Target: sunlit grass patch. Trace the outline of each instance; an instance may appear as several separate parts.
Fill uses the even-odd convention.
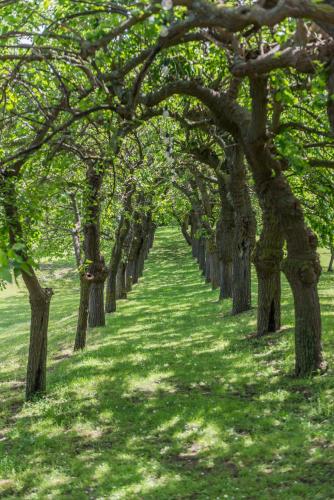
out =
[[[0,295],[0,405],[0,496],[11,498],[113,498],[117,499],[242,498],[267,499],[334,498],[332,477],[334,452],[333,315],[334,306],[333,275],[323,275],[320,283],[326,356],[331,370],[321,378],[298,380],[293,378],[293,307],[287,283],[283,278],[283,331],[260,340],[252,338],[256,322],[256,309],[234,318],[230,314],[231,302],[218,303],[217,293],[204,283],[187,247],[174,228],[159,229],[156,243],[148,261],[143,278],[126,301],[120,301],[117,313],[107,317],[107,327],[89,331],[87,352],[72,354],[78,299],[78,283],[76,274],[68,263],[42,266],[46,284],[52,283],[56,291],[52,304],[49,349],[48,396],[26,405],[23,401],[25,368],[29,327],[29,306],[24,290],[10,289]],[[256,288],[254,283],[252,302],[256,303]]]

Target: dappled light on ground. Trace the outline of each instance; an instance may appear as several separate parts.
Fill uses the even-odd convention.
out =
[[[28,342],[29,310],[25,294],[13,291],[0,296],[1,393],[0,468],[0,496],[34,498],[113,498],[117,499],[226,498],[334,498],[332,476],[334,468],[333,379],[333,276],[323,276],[320,287],[324,327],[324,347],[331,369],[325,376],[306,380],[293,379],[293,309],[287,283],[283,282],[283,331],[262,340],[248,338],[255,330],[256,310],[234,317],[230,315],[231,302],[219,303],[215,292],[205,285],[187,247],[176,230],[165,228],[158,231],[157,241],[148,261],[144,276],[126,301],[120,301],[118,312],[108,317],[107,328],[90,331],[87,352],[72,355],[71,346],[74,339],[78,298],[77,278],[66,265],[62,268],[49,266],[50,275],[57,280],[50,325],[50,358],[48,376],[48,396],[36,402],[23,404],[25,362]]]

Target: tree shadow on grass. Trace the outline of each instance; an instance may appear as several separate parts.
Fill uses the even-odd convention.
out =
[[[165,229],[150,259],[143,279],[130,296],[130,301],[120,303],[119,311],[108,319],[107,328],[90,331],[88,350],[53,365],[49,375],[49,397],[25,406],[15,417],[15,425],[1,444],[8,458],[6,479],[20,479],[7,487],[7,494],[43,497],[51,494],[55,498],[220,498],[226,494],[230,498],[324,498],[334,496],[330,473],[332,462],[331,437],[334,431],[331,416],[333,396],[332,373],[316,379],[296,380],[290,374],[293,363],[293,330],[254,341],[244,339],[255,329],[255,310],[236,317],[229,316],[230,302],[217,304],[217,294],[204,285],[186,247]],[[286,299],[283,308],[285,324],[292,324],[292,304]]]

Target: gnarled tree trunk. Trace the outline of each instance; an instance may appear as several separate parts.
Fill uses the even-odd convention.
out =
[[[295,347],[296,355],[295,370],[297,376],[304,376],[309,375],[325,368],[322,355],[321,334],[321,319],[319,298],[316,284],[320,276],[321,270],[320,264],[318,259],[310,260],[308,255],[304,253],[305,260],[288,258],[284,262],[283,269],[288,279],[293,292],[295,309]],[[316,237],[310,233],[310,240]],[[302,241],[300,247],[300,252],[302,252]]]
[[[260,239],[257,243],[254,255],[254,263],[256,268],[258,280],[258,300],[257,323],[257,335],[262,336],[266,334],[278,331],[281,326],[281,264],[283,256],[283,237],[280,225],[275,215],[272,211],[271,207],[263,206],[263,227]]]
[[[284,261],[282,267],[291,287],[293,293],[295,310],[295,341],[296,359],[295,370],[297,376],[306,376],[324,370],[326,366],[323,360],[321,340],[321,323],[320,306],[317,287],[321,272],[321,268],[317,251],[317,239],[310,229],[306,227],[301,205],[294,195],[289,184],[282,171],[282,164],[271,153],[267,146],[266,135],[267,81],[263,78],[253,78],[251,82],[252,112],[252,126],[245,147],[248,159],[251,165],[258,195],[264,202],[272,206],[287,242],[287,257]]]
[[[232,310],[232,314],[238,314],[251,309],[251,258],[255,242],[256,222],[252,207],[246,179],[246,171],[242,149],[237,145],[228,148],[228,156],[227,160],[230,173],[229,191],[231,195],[231,200],[234,208],[235,222],[233,248],[233,290],[232,297],[233,301]]]

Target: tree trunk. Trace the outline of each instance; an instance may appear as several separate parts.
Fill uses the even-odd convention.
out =
[[[88,281],[84,275],[80,275],[80,299],[76,333],[74,349],[76,351],[84,349],[86,347],[87,329],[88,319],[89,301],[90,287],[91,283]]]
[[[132,283],[134,284],[138,283],[139,279],[143,274],[145,259],[147,258],[149,250],[151,238],[152,220],[152,216],[150,212],[144,216],[142,223],[138,226],[137,233],[137,237],[135,241],[133,267]]]
[[[331,247],[331,255],[329,264],[328,268],[328,272],[333,272],[334,256],[334,247]]]
[[[132,229],[132,236],[131,245],[129,253],[129,257],[128,275],[131,283],[131,287],[138,282],[139,277],[138,272],[138,257],[139,253],[142,243],[142,233],[143,227],[140,215],[138,212],[135,215],[135,222]]]
[[[128,261],[126,269],[126,290],[128,293],[132,291],[133,277],[133,269],[134,265],[133,261]]]
[[[206,264],[206,255],[205,248],[206,244],[205,242],[205,238],[201,237],[198,242],[198,261],[199,267],[202,272],[203,276],[205,276]]]
[[[230,262],[225,260],[225,264],[222,260],[220,266],[220,277],[221,281],[220,290],[219,300],[223,300],[232,297],[233,289],[233,261]]]
[[[214,241],[211,239],[206,241],[206,281],[212,284],[212,289],[215,290],[220,288],[221,282],[220,264],[219,261],[218,250]]]
[[[190,225],[191,215],[187,214],[180,223],[180,226],[182,234],[185,240],[189,246],[192,246],[192,240],[191,236],[188,231],[189,225]]]
[[[89,297],[89,312],[88,323],[90,328],[99,327],[104,327],[106,323],[105,322],[104,297],[104,281],[93,281],[90,288]]]
[[[46,388],[47,341],[48,331],[50,303],[53,293],[52,288],[42,288],[36,275],[33,269],[29,263],[29,258],[26,252],[22,226],[20,220],[17,203],[16,188],[15,184],[16,178],[10,176],[2,180],[6,181],[1,184],[4,207],[5,218],[8,225],[8,230],[9,242],[13,246],[19,242],[22,248],[18,253],[25,264],[29,271],[22,270],[22,277],[29,294],[31,310],[30,335],[29,352],[28,357],[26,381],[26,400],[31,400],[34,396],[45,392]]]
[[[256,266],[258,278],[258,302],[257,325],[257,335],[262,336],[268,333],[272,333],[280,330],[281,326],[281,287],[280,272],[272,272],[272,269],[267,275],[262,265],[263,261],[260,266]]]
[[[74,252],[77,266],[79,268],[82,263],[82,253],[80,237],[81,223],[81,219],[77,201],[75,193],[70,193],[69,195],[72,207],[74,218],[75,227],[71,232]]]
[[[127,298],[126,277],[126,264],[123,262],[121,262],[118,269],[116,280],[116,299],[121,299],[119,300],[125,299]]]
[[[138,252],[136,261],[135,266],[135,278],[136,282],[143,276],[144,264],[146,256],[146,242],[144,238],[143,238],[141,242],[141,245]]]
[[[111,313],[116,311],[117,291],[117,277],[118,269],[112,269],[109,274],[108,281],[107,279],[106,300],[106,304],[105,309],[106,313]]]
[[[217,223],[216,232],[216,239],[218,251],[220,270],[220,300],[231,298],[233,291],[233,256],[234,224],[234,212],[233,207],[227,198],[227,190],[223,178],[218,174],[221,207],[221,211],[219,219]]]
[[[290,284],[293,293],[295,309],[295,322],[296,376],[305,376],[313,374],[326,368],[322,355],[321,336],[321,323],[320,306],[317,288],[321,270],[317,248],[317,238],[305,224],[302,207],[294,195],[288,182],[283,173],[283,164],[271,152],[266,140],[267,79],[263,78],[253,78],[251,82],[252,112],[252,124],[245,146],[249,162],[252,166],[253,175],[259,199],[272,206],[287,242],[287,257],[283,263],[282,268]]]
[[[26,400],[32,399],[35,395],[44,393],[46,389],[46,373],[47,351],[47,341],[50,303],[52,295],[52,289],[40,289],[40,291],[30,292],[31,318],[30,335],[30,339],[26,383]]]
[[[211,254],[211,269],[210,276],[212,287],[213,290],[220,289],[221,285],[221,268],[219,260],[218,251],[216,248]]]
[[[319,278],[320,274],[320,265],[319,261],[315,262],[311,266],[308,260],[305,260],[304,266],[300,267],[300,262],[287,259],[284,264],[284,271],[288,279],[293,292],[295,307],[295,318],[296,322],[295,331],[295,341],[296,359],[295,370],[297,376],[306,376],[317,372],[324,369],[321,341],[321,321],[320,306],[317,288],[314,284],[315,280]]]
[[[127,241],[131,227],[132,199],[135,189],[135,187],[132,180],[127,183],[124,195],[123,204],[123,211],[120,217],[115,236],[115,241],[112,252],[110,263],[109,276],[107,281],[106,312],[109,313],[115,312],[117,307],[117,277],[119,276],[119,272],[124,249],[127,245]]]
[[[208,241],[206,241],[205,244],[204,251],[205,259],[204,274],[206,284],[211,282],[211,255],[208,248]]]
[[[192,255],[194,259],[198,259],[199,249],[197,234],[197,222],[196,215],[194,211],[195,210],[191,210],[190,215],[190,236],[192,252]]]
[[[247,239],[237,237],[235,243],[234,249],[233,264],[233,299],[232,314],[236,315],[251,309],[251,248]],[[238,236],[242,233],[237,228]]]
[[[254,263],[256,268],[258,280],[258,300],[257,323],[257,335],[260,336],[280,330],[281,326],[281,264],[283,256],[283,236],[280,226],[274,213],[272,212],[271,207],[263,206],[263,227],[261,236],[256,246],[254,257]]]
[[[100,198],[100,192],[102,184],[104,171],[98,165],[92,164],[88,164],[86,175],[86,179],[89,190],[87,194],[86,205],[86,217],[87,221],[84,225],[84,241],[85,261],[89,262],[87,276],[91,280],[91,284],[89,292],[89,304],[88,325],[92,328],[94,327],[105,326],[104,297],[104,284],[108,274],[104,259],[101,254],[100,243],[100,215],[101,211]]]
[[[233,286],[232,297],[233,301],[232,310],[233,315],[241,313],[251,308],[251,258],[255,242],[256,222],[252,207],[247,183],[243,152],[240,146],[230,146],[227,159],[230,175],[229,190],[234,210],[235,222],[233,248]]]

